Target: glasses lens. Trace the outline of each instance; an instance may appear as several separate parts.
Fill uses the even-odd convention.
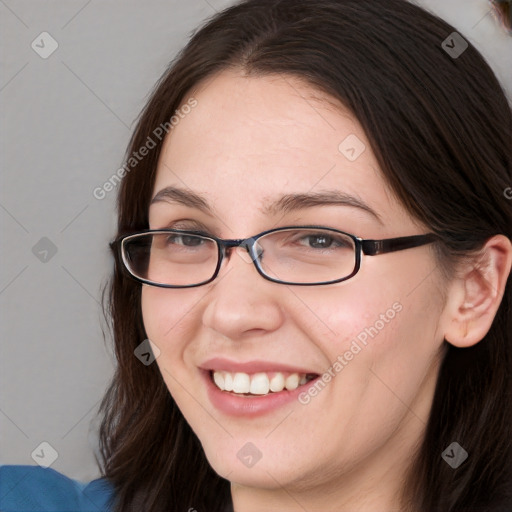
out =
[[[295,284],[318,284],[341,280],[353,274],[356,264],[356,249],[354,240],[350,236],[329,229],[301,228],[273,232],[258,239],[259,264],[262,271],[271,278]]]
[[[162,232],[133,235],[123,240],[123,257],[128,270],[135,276],[152,283],[173,286],[187,286],[199,284],[209,280],[214,274],[218,261],[218,249],[215,241],[196,234],[184,232]]]

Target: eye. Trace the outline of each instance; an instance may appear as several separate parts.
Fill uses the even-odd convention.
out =
[[[188,247],[197,247],[204,244],[205,240],[199,236],[189,235],[182,235],[172,234],[167,237],[166,241],[168,245],[182,245]]]
[[[328,233],[309,233],[303,235],[297,240],[299,244],[310,248],[317,249],[333,249],[338,248],[351,247],[350,240],[345,239],[345,237],[327,234]]]
[[[306,237],[307,241],[312,248],[320,248],[324,249],[326,248],[330,248],[335,241],[333,238],[324,234],[319,235],[310,235]]]

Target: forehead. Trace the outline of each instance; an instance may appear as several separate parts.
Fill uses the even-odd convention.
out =
[[[384,213],[399,207],[382,177],[364,131],[355,118],[335,100],[293,77],[281,75],[247,77],[233,71],[225,71],[203,82],[185,97],[194,97],[198,104],[181,118],[166,138],[158,166],[154,193],[169,185],[184,187],[206,196],[215,208],[223,208],[223,202],[228,201],[232,212],[252,207],[261,211],[278,196],[287,193],[310,193],[337,190],[365,199]]]
[[[340,105],[334,106],[335,100],[304,84],[294,77],[279,75],[248,77],[232,71],[225,71],[206,80],[186,96],[195,98],[198,104],[189,114],[182,117],[165,141],[165,151],[171,153],[174,161],[185,164],[183,156],[191,163],[209,158],[216,162],[220,156],[227,170],[233,160],[238,168],[242,166],[253,169],[260,164],[270,167],[278,167],[287,161],[298,170],[304,167],[311,168],[311,157],[317,162],[314,167],[320,169],[325,161],[333,162],[339,155],[339,144],[342,136],[358,133],[360,137],[365,137],[361,127]],[[184,148],[196,150],[184,152]]]

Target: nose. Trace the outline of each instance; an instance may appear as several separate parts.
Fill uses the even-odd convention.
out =
[[[260,335],[277,330],[282,325],[284,317],[281,303],[279,298],[286,287],[266,280],[258,273],[245,247],[232,247],[227,253],[217,278],[213,283],[209,293],[210,299],[203,313],[203,325],[233,340],[252,334]]]

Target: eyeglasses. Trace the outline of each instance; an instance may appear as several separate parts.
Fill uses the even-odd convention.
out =
[[[245,258],[253,263],[262,277],[275,283],[304,286],[333,284],[348,280],[357,273],[361,265],[362,254],[372,256],[420,246],[434,242],[437,238],[434,233],[379,240],[366,240],[335,229],[316,226],[286,227],[268,230],[247,239],[221,239],[201,232],[175,229],[150,230],[120,237],[110,245],[119,250],[124,267],[135,280],[149,285],[167,288],[185,288],[201,286],[214,280],[219,273],[223,260],[228,257],[232,248],[241,247],[247,251]]]

